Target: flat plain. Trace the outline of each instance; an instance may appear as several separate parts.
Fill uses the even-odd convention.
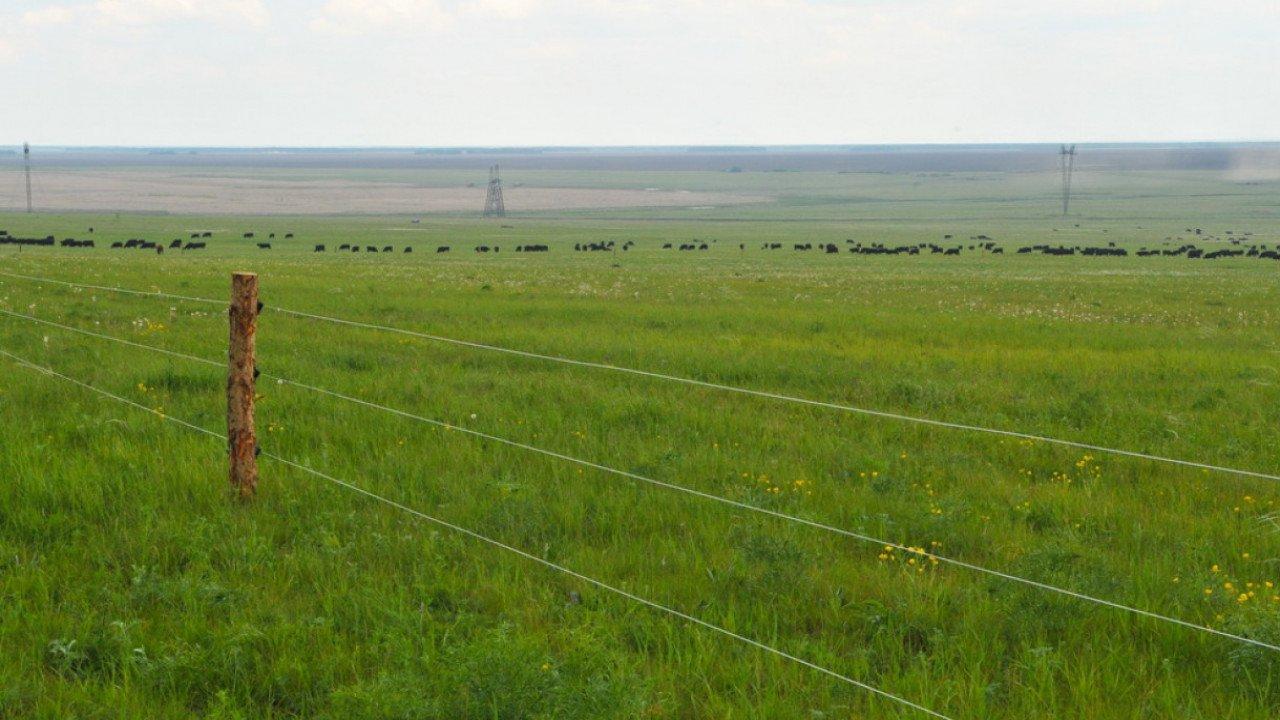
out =
[[[1062,219],[1051,157],[1048,169],[866,172],[527,167],[506,175],[523,186],[725,194],[757,201],[696,207],[520,209],[502,220],[457,213],[343,215],[0,213],[0,226],[15,236],[94,238],[97,248],[0,247],[0,349],[141,405],[141,410],[5,359],[0,367],[0,717],[421,718],[915,718],[925,713],[657,610],[263,457],[260,496],[247,506],[230,500],[222,443],[168,420],[224,430],[223,370],[37,322],[34,318],[218,362],[225,360],[229,272],[258,271],[266,308],[259,327],[259,427],[262,449],[954,718],[1273,718],[1280,703],[1280,652],[937,561],[946,557],[1272,645],[1280,643],[1280,486],[1273,480],[814,406],[284,314],[285,309],[879,411],[1034,434],[1275,475],[1280,402],[1280,262],[1253,258],[1136,257],[1136,249],[1280,245],[1280,181],[1234,168],[1082,168],[1071,215]],[[475,172],[451,168],[225,168],[206,173],[463,186]],[[739,507],[467,434],[466,428],[740,503]],[[848,242],[964,246],[961,255],[850,255]],[[209,231],[206,250],[154,252],[108,248],[132,237],[166,242]],[[1111,247],[1125,258],[1017,254],[1032,244]],[[907,553],[743,507],[789,515],[917,549]],[[275,380],[300,382],[441,422],[443,428]],[[213,299],[215,303],[112,292],[112,287]],[[574,252],[573,245],[611,241],[613,252]],[[977,248],[980,233],[1005,249],[999,256]],[[396,251],[337,253],[343,243]],[[547,253],[514,252],[522,244],[547,244]],[[821,242],[842,252],[792,249]]]

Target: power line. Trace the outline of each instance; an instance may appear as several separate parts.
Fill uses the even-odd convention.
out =
[[[601,589],[739,641],[766,652],[816,671],[935,718],[950,720],[954,719],[909,700],[705,620],[643,597],[540,557],[467,528],[433,516],[310,467],[264,450],[261,455],[437,525],[512,553]],[[0,353],[24,367],[50,376],[59,378],[109,398],[226,442],[226,436],[180,419],[161,414],[141,404],[32,362],[1,349]]]
[[[1065,218],[1068,214],[1071,186],[1071,182],[1076,152],[1076,145],[1072,145],[1068,146],[1064,144],[1060,148],[1060,161],[1062,180],[1062,189],[1063,215]]]
[[[292,316],[403,335],[452,345],[575,366],[639,376],[721,391],[915,424],[995,435],[1203,470],[1280,482],[1280,474],[1270,473],[1175,458],[1024,432],[947,421],[806,398],[700,380],[639,369],[509,348],[378,324],[346,319],[277,307],[267,306],[268,310]],[[132,295],[167,298],[220,305],[226,305],[225,301],[179,295],[158,291],[141,291],[117,287],[85,284],[0,271],[0,275],[27,280],[124,293]]]
[[[29,214],[33,212],[33,207],[31,177],[30,148],[29,143],[24,142],[23,147],[24,170],[25,178],[26,200],[26,212]]]
[[[323,388],[295,381],[268,373],[261,373],[262,377],[444,429],[458,432],[666,489],[687,494],[740,509],[800,524],[877,546],[890,547],[902,552],[934,559],[942,563],[1144,617],[1170,623],[1280,652],[1280,646],[1218,630],[1213,628],[1090,595],[957,559],[951,558],[802,517],[765,508],[675,483],[664,481],[528,444],[441,421]],[[119,343],[221,368],[222,363],[199,357],[118,338],[35,317],[0,309],[0,313]]]
[[[501,179],[499,173],[499,167],[496,163],[489,168],[489,178],[483,214],[484,217],[505,217],[506,213]]]

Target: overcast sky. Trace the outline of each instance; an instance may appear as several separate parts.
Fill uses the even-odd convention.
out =
[[[0,80],[5,108],[2,143],[133,145],[592,145],[1201,140],[1280,140],[1280,0],[467,0],[3,0],[0,4]]]

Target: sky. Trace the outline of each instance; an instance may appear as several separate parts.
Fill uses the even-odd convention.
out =
[[[528,0],[3,0],[0,4],[0,84],[7,107],[0,144],[163,146],[450,146],[778,144],[1280,140],[1280,0]]]

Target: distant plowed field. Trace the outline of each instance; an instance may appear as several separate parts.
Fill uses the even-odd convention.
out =
[[[54,170],[39,172],[36,179],[41,208],[56,211],[87,211],[165,212],[187,214],[359,214],[479,211],[484,205],[486,186],[423,187],[405,183],[334,179],[293,179],[213,176],[183,172],[148,171]],[[771,199],[763,195],[659,189],[626,189],[507,186],[504,191],[508,209],[515,212],[609,208],[719,206],[759,202]],[[0,209],[16,210],[21,199],[15,194],[0,198]]]

